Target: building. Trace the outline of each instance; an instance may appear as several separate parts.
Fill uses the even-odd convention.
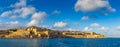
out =
[[[32,27],[29,27],[26,29],[29,33],[30,31],[30,38],[37,37],[38,37],[41,38],[39,37],[44,38],[49,38],[49,31],[47,30],[44,29],[46,28],[39,28],[35,26],[30,26]]]
[[[92,32],[85,32],[75,31],[77,32],[73,31],[68,31],[70,32],[63,32],[62,34],[65,36],[75,38],[105,38],[105,36],[103,35]]]

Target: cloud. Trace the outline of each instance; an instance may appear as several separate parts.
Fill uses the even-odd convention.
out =
[[[93,28],[86,27],[85,26],[84,31],[91,31],[92,29]]]
[[[119,26],[115,29],[120,30],[120,26]]]
[[[80,19],[85,20],[89,20],[89,17],[88,16],[84,16]]]
[[[7,12],[3,12],[1,15],[1,17],[9,17],[7,16],[12,14],[12,11],[5,11]]]
[[[3,15],[0,15],[0,16],[5,17],[12,18],[10,19],[23,18],[28,18],[26,17],[31,16],[30,22],[29,22],[25,25],[30,26],[35,26],[33,25],[38,26],[40,23],[44,18],[47,14],[46,12],[41,11],[37,12],[35,7],[34,7],[31,5],[27,5],[27,1],[26,3],[27,0],[19,0],[19,2],[14,3],[16,4],[11,4],[10,7],[11,8],[13,9],[6,11],[1,14]],[[57,12],[56,11],[56,13],[57,13]]]
[[[73,31],[80,31],[77,29],[69,28],[66,30]]]
[[[16,28],[20,26],[20,23],[17,21],[9,21],[11,22],[7,22],[3,24],[1,21],[0,25],[0,29],[5,30],[3,29],[7,29]]]
[[[44,25],[40,25],[42,26],[38,26],[41,27],[51,29],[51,27]]]
[[[59,14],[62,13],[58,10],[55,10],[51,13],[54,14]]]
[[[89,26],[96,27],[100,26],[101,25],[97,23],[93,23]]]
[[[39,26],[39,25],[42,19],[43,21],[44,17],[48,14],[45,12],[37,12],[33,14],[31,18],[31,21],[26,25],[29,26]]]
[[[67,23],[63,22],[56,22],[54,25],[54,27],[61,28],[63,28],[67,26]]]
[[[8,15],[6,16],[11,16],[12,17],[16,15],[19,15],[17,17],[25,18],[29,15],[33,15],[31,14],[35,13],[36,9],[35,11],[35,8],[30,6],[31,7],[24,7],[15,9],[10,11],[11,13]]]
[[[116,12],[116,9],[112,8],[113,7],[109,7],[107,8],[108,12]]]
[[[18,16],[14,15],[9,18],[13,19],[16,19],[17,17]]]
[[[97,30],[105,31],[107,31],[110,30],[106,27],[102,27]]]
[[[35,20],[31,20],[27,25],[28,26],[38,26],[39,22],[40,21]]]
[[[21,17],[25,18],[25,17],[34,13],[35,13],[35,8],[33,7],[24,7],[20,9],[21,13],[20,12],[21,16]]]
[[[26,5],[26,0],[18,0],[20,1],[16,3],[9,6],[17,8],[26,6],[27,4]]]
[[[112,9],[114,12],[115,9],[111,7],[108,1],[106,0],[78,0],[75,5],[74,7],[75,11],[81,11],[86,12],[98,10],[102,8],[106,8],[109,9],[109,7],[111,11]]]
[[[9,21],[11,22],[6,22],[7,25],[11,26],[15,26],[19,25],[19,22],[17,21]]]
[[[36,12],[36,9],[35,8],[31,6],[27,6],[26,1],[27,0],[18,0],[20,1],[16,3],[11,5],[13,9],[3,12],[0,16],[5,17],[15,18],[20,17],[21,18],[25,18],[30,15],[31,15]]]
[[[41,20],[48,14],[45,12],[37,12],[39,13],[35,13],[32,15],[32,19]]]

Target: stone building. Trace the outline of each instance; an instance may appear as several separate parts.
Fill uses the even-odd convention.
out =
[[[78,31],[74,32],[76,31],[72,31],[70,32],[64,32],[62,33],[64,36],[76,38],[104,38],[106,36],[92,32],[82,32]]]
[[[35,26],[30,26],[32,27],[29,27],[26,29],[29,33],[30,31],[30,38],[37,37],[45,38],[49,38],[49,31],[47,30],[44,29],[46,28],[39,28]]]

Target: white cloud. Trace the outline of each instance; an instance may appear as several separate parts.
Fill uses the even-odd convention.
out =
[[[78,0],[75,5],[75,7],[74,5],[75,11],[80,11],[87,12],[96,10],[102,8],[111,8],[111,11],[113,9],[110,5],[108,1],[106,0]]]
[[[115,12],[117,10],[111,7],[109,7],[107,8],[109,12]]]
[[[97,23],[93,23],[89,26],[96,27],[100,26],[101,25]]]
[[[35,13],[35,8],[33,7],[23,7],[25,8],[21,8],[21,17],[23,17],[23,18],[31,14]]]
[[[84,20],[88,20],[90,18],[88,16],[84,16],[80,19]]]
[[[29,15],[33,14],[34,12],[35,14],[35,10],[36,11],[34,7],[21,7],[23,8],[19,8],[12,10],[4,12],[0,15],[3,17],[12,16],[18,15],[16,17],[16,19],[18,17],[25,18]],[[12,17],[12,18],[13,18],[13,17]],[[15,17],[14,17],[14,18],[15,18]]]
[[[44,19],[44,17],[48,14],[45,12],[37,12],[39,13],[35,13],[32,15],[32,19],[40,20]]]
[[[13,9],[5,12],[0,16],[7,16],[12,19],[19,18],[25,18],[29,16],[30,14],[31,18],[31,20],[28,24],[27,22],[27,26],[31,26],[35,25],[35,26],[39,25],[41,21],[42,21],[47,14],[45,13],[47,12],[40,12],[42,11],[38,12],[37,13],[36,8],[29,5],[28,6],[26,0],[18,0],[20,1],[16,3],[11,5],[12,8],[13,6]]]
[[[115,29],[120,30],[120,26],[119,26]]]
[[[0,15],[3,17],[7,16],[11,18],[17,18],[18,17],[25,18],[30,15],[31,15],[36,12],[36,9],[35,8],[31,6],[27,6],[26,1],[27,0],[18,0],[21,1],[14,4],[10,5],[14,8],[12,9],[4,12]],[[14,16],[17,15],[16,17]]]
[[[28,26],[38,26],[39,25],[39,21],[35,20],[31,20],[27,25]]]
[[[27,4],[26,5],[26,0],[18,0],[20,1],[16,3],[9,6],[17,8],[26,6]]]
[[[26,25],[29,26],[39,26],[39,25],[42,19],[43,21],[44,17],[48,14],[45,12],[38,12],[37,14],[37,12],[33,14],[31,18],[31,21]]]
[[[24,7],[22,8],[13,10],[13,12],[16,16],[18,13],[20,17],[25,18],[29,15],[33,14],[34,12],[35,14],[35,10],[36,11],[34,7]]]
[[[97,30],[105,31],[107,31],[110,30],[106,27],[102,27]]]
[[[44,25],[40,26],[38,27],[41,27],[51,29],[51,27]]]
[[[12,26],[16,26],[20,23],[17,21],[9,21],[11,22],[6,22],[7,25]]]
[[[69,28],[66,30],[73,31],[80,31],[77,29]]]
[[[27,6],[27,4],[26,0],[19,0],[19,2],[17,2],[17,3],[10,5],[14,7],[14,10],[11,10],[15,16],[16,15],[18,14],[20,18],[21,17],[23,18],[27,17],[27,16],[32,14],[35,13],[36,9],[35,8],[31,6]]]
[[[9,18],[13,19],[16,19],[17,17],[18,16],[14,15]]]
[[[12,14],[12,11],[5,11],[7,12],[3,12],[1,15],[1,17],[7,17]]]
[[[11,22],[7,22],[3,24],[1,21],[0,25],[0,29],[3,29],[1,30],[6,29],[16,28],[20,26],[19,22],[17,21],[9,21]]]
[[[93,28],[86,27],[85,26],[84,31],[91,31],[92,29]]]
[[[9,6],[13,8],[13,9],[3,12],[0,16],[5,17],[11,18],[12,19],[21,18],[25,18],[29,16],[31,16],[31,19],[29,23],[27,23],[27,26],[30,26],[35,25],[35,26],[39,25],[42,20],[44,19],[47,14],[47,13],[42,11],[41,13],[41,11],[37,12],[35,7],[31,6],[32,5],[27,5],[27,1],[26,3],[27,0],[19,0],[19,2],[14,3],[16,4],[12,4]],[[11,25],[11,22],[7,22],[10,23]],[[56,13],[57,13],[57,12],[56,11]]]
[[[60,14],[61,12],[57,10],[55,10],[51,13],[54,14]]]
[[[56,22],[54,25],[54,27],[62,28],[67,26],[67,23],[63,22]]]

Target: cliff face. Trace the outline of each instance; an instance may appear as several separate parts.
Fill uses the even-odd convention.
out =
[[[105,35],[99,34],[92,32],[87,32],[73,31],[57,31],[45,28],[41,28],[33,26],[26,28],[11,29],[9,30],[0,31],[0,38],[105,38]]]

